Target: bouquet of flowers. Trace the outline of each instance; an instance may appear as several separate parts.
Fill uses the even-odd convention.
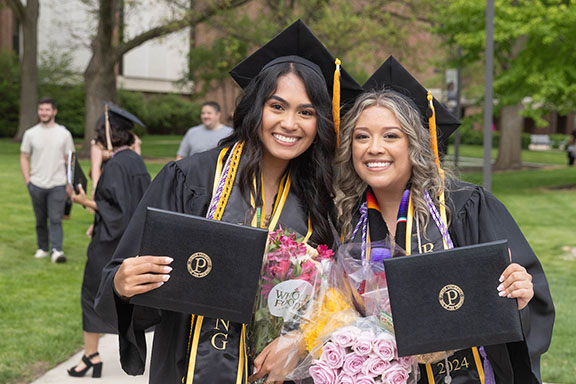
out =
[[[331,261],[334,253],[324,245],[319,245],[316,249],[303,242],[303,238],[297,238],[297,234],[288,232],[281,228],[279,230],[271,233],[269,245],[263,266],[260,288],[256,302],[256,309],[251,330],[252,335],[254,356],[258,355],[265,347],[282,333],[297,329],[300,316],[295,315],[305,309],[310,300],[316,294],[322,275],[322,263]]]
[[[364,254],[360,248],[362,244],[347,244],[339,247],[336,265],[331,268],[329,279],[323,279],[328,285],[315,300],[311,317],[302,322],[300,326],[309,354],[287,378],[294,380],[301,380],[307,377],[312,377],[315,383],[328,383],[395,384],[416,383],[419,377],[418,363],[415,357],[398,357],[382,260],[398,251],[386,244],[371,243],[372,256],[377,255],[368,261],[359,256]]]

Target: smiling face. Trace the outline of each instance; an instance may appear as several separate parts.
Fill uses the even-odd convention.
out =
[[[57,109],[53,108],[52,104],[48,103],[43,103],[38,105],[38,116],[41,123],[45,125],[48,125],[54,122],[56,114],[57,114]]]
[[[365,182],[378,194],[393,194],[402,193],[412,174],[412,165],[409,155],[409,141],[407,136],[401,128],[400,124],[394,114],[385,107],[374,106],[365,109],[360,115],[354,127],[352,145],[352,157],[354,168],[361,179]]]
[[[263,145],[264,152],[263,161],[273,161],[287,164],[291,160],[303,154],[311,145],[317,135],[317,113],[306,91],[305,85],[299,77],[291,72],[278,78],[276,90],[264,103],[261,126],[259,130],[259,137]]]
[[[205,127],[209,129],[213,129],[217,127],[220,122],[221,113],[216,110],[213,106],[208,105],[204,105],[201,110],[201,120]]]

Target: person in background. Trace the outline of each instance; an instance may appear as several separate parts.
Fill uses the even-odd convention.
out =
[[[573,130],[569,138],[568,143],[567,150],[568,162],[568,166],[573,166],[576,156],[576,130]]]
[[[111,258],[139,202],[150,182],[150,178],[143,160],[132,148],[135,138],[131,131],[134,123],[144,126],[137,117],[113,105],[106,105],[107,111],[97,122],[95,141],[102,153],[104,149],[111,155],[104,166],[92,201],[87,196],[80,185],[78,194],[72,193],[72,201],[83,206],[91,209],[95,212],[92,239],[88,248],[81,293],[82,315],[84,335],[84,355],[81,362],[68,370],[69,376],[83,377],[91,367],[93,377],[101,377],[102,363],[98,351],[100,333],[117,333],[117,328],[106,323],[94,310],[94,302],[100,282],[102,269]],[[108,142],[112,150],[108,152]]]
[[[392,56],[363,86],[367,91],[358,97],[354,105],[343,118],[341,144],[337,157],[336,205],[344,239],[348,242],[372,242],[387,239],[405,250],[408,255],[507,239],[511,256],[511,264],[501,273],[499,286],[493,286],[503,300],[516,299],[522,322],[525,339],[519,342],[468,348],[454,352],[438,353],[433,360],[421,361],[419,384],[540,383],[540,356],[549,348],[554,320],[554,308],[545,274],[538,259],[512,217],[504,205],[483,188],[445,177],[438,156],[435,131],[424,128],[425,115],[430,118],[430,127],[438,126],[439,139],[448,140],[449,135],[460,123],[429,95],[426,91]],[[441,368],[448,365],[448,357],[451,364],[461,368],[450,371]],[[434,102],[434,109],[428,106]]]
[[[177,153],[177,161],[188,156],[211,149],[215,148],[221,140],[229,136],[233,131],[233,129],[221,123],[221,112],[220,105],[213,101],[209,101],[202,104],[201,113],[202,124],[191,128],[187,131],[181,143]]]
[[[27,130],[24,134],[21,146],[20,167],[31,198],[36,220],[37,250],[34,258],[44,258],[50,255],[52,263],[65,263],[66,258],[62,248],[63,242],[63,236],[62,221],[64,214],[67,195],[71,194],[71,188],[67,182],[66,165],[68,153],[75,150],[71,133],[63,126],[56,123],[55,119],[58,112],[55,100],[48,98],[43,98],[38,101],[38,111],[39,123]]]

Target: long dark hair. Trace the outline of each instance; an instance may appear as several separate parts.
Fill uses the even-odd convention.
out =
[[[250,191],[259,196],[259,191],[253,191],[252,181],[261,171],[261,162],[263,154],[263,146],[258,134],[262,121],[262,115],[265,102],[273,95],[277,88],[277,79],[292,72],[303,81],[308,96],[316,110],[317,118],[317,135],[312,145],[302,154],[290,162],[292,177],[292,190],[304,205],[304,209],[309,212],[313,229],[311,241],[317,244],[332,244],[333,237],[329,221],[333,205],[333,173],[332,162],[335,153],[336,141],[331,109],[331,100],[324,79],[310,68],[298,63],[291,62],[274,65],[265,69],[246,87],[244,96],[240,100],[235,110],[233,119],[234,133],[220,142],[220,146],[229,146],[240,141],[245,141],[242,167],[239,171],[239,184],[241,192],[245,197]]]

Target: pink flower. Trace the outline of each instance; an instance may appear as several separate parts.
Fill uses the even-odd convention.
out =
[[[357,337],[359,333],[357,328],[353,327],[344,327],[334,332],[331,338],[332,341],[339,345],[343,347],[350,347],[354,344]]]
[[[347,375],[349,374],[345,372],[341,372],[337,379],[337,383],[340,384],[356,384],[354,376]]]
[[[360,373],[362,369],[362,365],[363,365],[366,358],[354,352],[351,352],[346,355],[343,366],[343,371],[344,371],[351,375],[356,375]]]
[[[337,376],[336,371],[331,368],[323,361],[319,360],[315,360],[312,366],[310,367],[309,372],[314,381],[315,384],[336,384],[337,382],[336,380]]]
[[[372,377],[363,375],[357,375],[355,378],[355,384],[376,384],[376,383]]]
[[[362,369],[362,373],[367,376],[373,377],[381,375],[390,367],[391,363],[387,361],[385,361],[380,358],[376,356],[377,357],[369,357],[365,362]]]
[[[318,258],[320,260],[328,259],[332,258],[334,254],[332,250],[330,249],[325,245],[320,245],[317,247],[318,255],[319,253]]]
[[[408,372],[398,364],[392,364],[386,371],[383,375],[384,382],[391,384],[405,384],[409,377]]]
[[[332,342],[328,342],[323,348],[322,353],[320,360],[324,362],[331,368],[336,369],[341,368],[344,362],[344,359],[346,355],[346,351],[339,345]]]
[[[417,358],[414,356],[408,356],[404,357],[399,357],[398,359],[398,363],[400,366],[408,371],[410,371],[412,367],[416,365],[417,363]]]
[[[372,343],[373,349],[374,354],[381,358],[382,360],[386,361],[390,361],[396,358],[396,344],[394,336],[386,332],[381,332]]]
[[[359,336],[357,337],[356,341],[352,347],[353,351],[354,351],[360,355],[365,356],[369,355],[372,352],[373,346],[374,335],[370,333],[364,332]]]

